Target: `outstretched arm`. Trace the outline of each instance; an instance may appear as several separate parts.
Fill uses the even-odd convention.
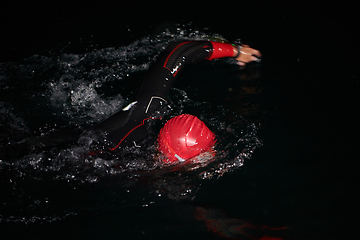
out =
[[[180,42],[170,43],[164,52],[159,57],[149,70],[148,73],[144,79],[138,92],[137,97],[143,97],[147,93],[156,94],[167,100],[167,94],[179,74],[186,65],[204,60],[210,60],[227,57],[235,58],[240,66],[243,66],[247,63],[254,61],[260,61],[261,55],[259,51],[251,48],[247,45],[239,45],[228,43],[224,43],[209,41],[188,41],[184,42]]]

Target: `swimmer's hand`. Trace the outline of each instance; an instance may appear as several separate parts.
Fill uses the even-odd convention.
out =
[[[258,50],[251,48],[247,45],[241,45],[240,50],[240,54],[235,58],[238,62],[238,65],[243,66],[247,65],[245,64],[253,61],[260,62],[261,60],[261,54]]]

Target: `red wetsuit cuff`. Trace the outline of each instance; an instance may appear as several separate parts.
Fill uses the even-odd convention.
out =
[[[210,41],[211,45],[212,43],[213,48],[211,56],[208,58],[206,59],[210,60],[227,57],[232,57],[236,56],[237,52],[231,44],[227,43],[214,42]]]

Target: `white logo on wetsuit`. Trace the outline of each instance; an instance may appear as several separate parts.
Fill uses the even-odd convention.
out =
[[[123,107],[122,111],[127,111],[133,107],[137,102],[136,100],[135,102],[133,102],[128,105],[124,108]]]

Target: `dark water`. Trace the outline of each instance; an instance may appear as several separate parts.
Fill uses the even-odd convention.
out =
[[[315,26],[308,21],[297,21],[298,16],[289,13],[267,14],[262,10],[262,19],[243,26],[242,31],[234,32],[235,19],[199,20],[192,23],[184,20],[177,24],[159,19],[153,19],[143,26],[125,21],[118,25],[109,22],[124,20],[112,10],[99,9],[86,5],[82,14],[76,9],[55,11],[53,16],[34,11],[36,16],[19,28],[28,38],[19,37],[9,45],[13,54],[6,55],[0,66],[0,158],[1,201],[0,210],[0,232],[9,238],[22,237],[33,239],[63,238],[76,239],[184,239],[258,239],[262,236],[272,236],[287,239],[343,239],[356,236],[357,223],[354,219],[358,212],[356,183],[358,166],[355,148],[358,142],[358,73],[354,71],[355,61],[349,61],[333,64],[329,41],[325,41],[338,27],[334,24],[324,25],[324,20],[316,21]],[[82,133],[89,127],[127,105],[148,67],[170,41],[218,36],[219,34],[232,40],[239,38],[261,50],[264,55],[262,65],[250,65],[245,69],[241,69],[228,59],[189,66],[171,91],[172,103],[168,118],[181,113],[191,113],[202,119],[217,134],[216,157],[210,161],[205,157],[204,162],[178,168],[163,166],[154,160],[156,148],[104,158],[84,156],[93,137]],[[351,37],[334,37],[342,43],[352,44]],[[26,5],[17,9],[28,17]],[[53,28],[44,33],[41,26]],[[307,54],[317,49],[316,57]],[[93,20],[94,16],[103,17],[98,21]],[[41,19],[51,19],[47,24]],[[353,54],[339,54],[348,57]]]

